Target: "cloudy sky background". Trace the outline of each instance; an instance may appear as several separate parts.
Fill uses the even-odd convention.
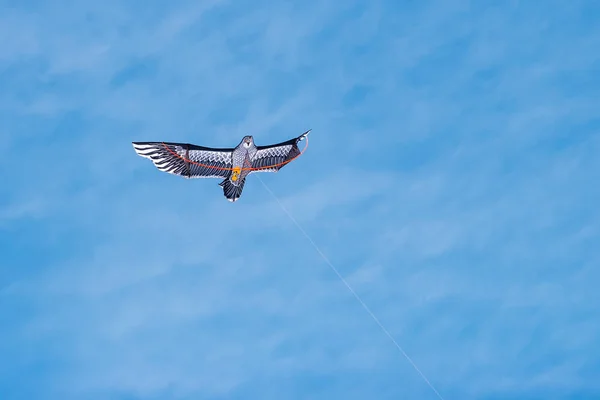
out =
[[[3,1],[0,5],[0,389],[1,399],[434,399],[438,398],[322,259],[255,176],[250,177],[239,203],[226,202],[216,180],[186,180],[162,173],[134,153],[130,141],[164,140],[228,148],[250,133],[260,145],[285,140],[312,128],[308,152],[278,173],[260,176],[328,257],[445,399],[597,399],[600,394],[600,247],[598,243],[600,223],[600,113],[600,3],[592,1],[296,1],[115,1]]]

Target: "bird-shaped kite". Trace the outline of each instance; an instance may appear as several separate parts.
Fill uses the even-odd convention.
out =
[[[230,201],[234,202],[239,199],[242,193],[247,175],[256,172],[276,172],[303,153],[298,149],[298,142],[308,137],[310,130],[297,137],[277,144],[262,146],[256,146],[252,136],[245,136],[236,148],[211,148],[190,144],[167,142],[132,142],[134,148],[138,155],[150,159],[159,170],[186,178],[224,178],[219,184],[223,189],[224,196]]]

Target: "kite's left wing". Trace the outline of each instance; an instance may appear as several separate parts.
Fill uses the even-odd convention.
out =
[[[137,154],[143,157],[150,159],[159,170],[176,175],[182,176],[186,178],[224,178],[228,177],[232,167],[232,155],[233,149],[225,148],[212,148],[199,146],[190,144],[163,142],[132,142],[133,146]]]
[[[277,144],[265,146],[257,146],[257,151],[253,159],[251,167],[254,169],[249,172],[276,172],[292,160],[302,154],[298,147],[298,142],[306,138],[310,131],[310,130],[295,138]]]

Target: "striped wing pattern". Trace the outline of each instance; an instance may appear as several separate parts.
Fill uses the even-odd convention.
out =
[[[298,146],[298,142],[306,138],[310,130],[297,137],[277,144],[266,146],[257,146],[257,151],[252,160],[252,168],[261,168],[250,172],[277,172],[286,165],[288,161],[298,156],[301,152]]]
[[[150,159],[159,170],[165,172],[187,178],[224,178],[228,177],[232,167],[232,155],[233,149],[225,148],[212,148],[199,146],[190,144],[166,142],[132,142],[134,149],[138,155]]]

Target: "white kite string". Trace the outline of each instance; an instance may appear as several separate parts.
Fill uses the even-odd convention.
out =
[[[384,326],[360,297],[343,277],[338,270],[329,260],[320,249],[314,241],[291,214],[279,199],[260,177],[257,173],[257,177],[265,188],[273,197],[290,219],[312,245],[319,254],[348,289],[386,335],[393,343],[396,347],[409,362],[427,384],[438,397],[439,399],[444,400],[440,394],[423,373],[398,343],[391,334]]]

